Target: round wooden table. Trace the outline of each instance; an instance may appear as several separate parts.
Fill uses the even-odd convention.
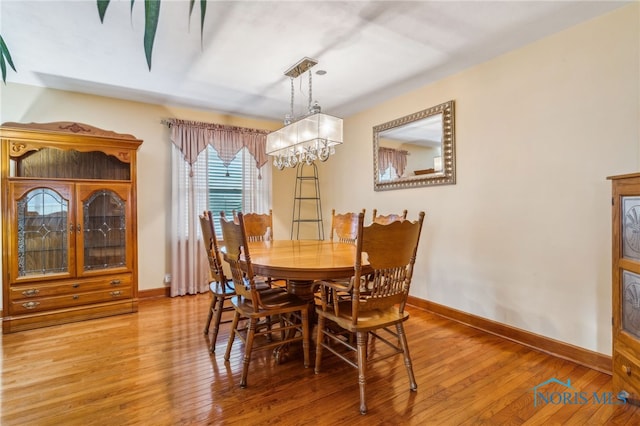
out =
[[[354,272],[354,260],[356,249],[354,244],[329,241],[307,240],[273,240],[248,243],[254,274],[279,279],[285,279],[289,281],[289,291],[304,299],[313,300],[313,280],[343,279],[351,277]]]
[[[287,291],[309,302],[309,315],[310,323],[315,323],[314,293],[315,281],[319,280],[340,279],[348,279],[353,276],[356,248],[354,244],[329,241],[307,240],[275,240],[272,241],[249,242],[248,247],[254,274],[275,279],[287,279]],[[289,357],[289,344],[274,349],[274,354],[277,364],[286,361]]]

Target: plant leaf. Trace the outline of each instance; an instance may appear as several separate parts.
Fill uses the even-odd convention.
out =
[[[202,49],[203,39],[204,21],[206,13],[207,1],[208,0],[200,0],[201,18],[200,16],[201,26],[201,47]],[[191,18],[195,3],[195,0],[190,0],[189,17],[189,23],[191,22]]]
[[[145,0],[145,24],[144,45],[145,53],[149,70],[151,70],[151,62],[153,46],[158,23],[160,7],[160,0]]]
[[[203,38],[204,23],[205,17],[207,4],[207,0],[200,0],[201,16],[201,46],[202,48]]]
[[[16,72],[18,72],[17,71],[12,60],[9,50],[3,39],[1,35],[0,36],[0,57],[2,57],[4,62],[4,58],[5,56],[7,60],[12,69]]]
[[[102,24],[104,22],[104,18],[105,14],[110,2],[110,0],[97,0],[97,4],[99,15]]]
[[[4,84],[6,85],[6,66],[4,56],[4,54],[3,51],[1,55],[0,53],[0,66],[2,74],[2,79]]]
[[[2,76],[2,80],[5,85],[6,83],[6,75],[7,71],[6,66],[6,62],[8,62],[12,69],[17,72],[12,60],[9,50],[3,39],[0,34],[0,68]]]
[[[195,0],[190,0],[189,13],[189,22],[192,15],[193,7],[194,9]]]

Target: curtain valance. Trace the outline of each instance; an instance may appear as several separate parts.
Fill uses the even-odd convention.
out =
[[[165,121],[171,129],[170,139],[182,153],[185,159],[190,165],[194,164],[199,154],[209,145],[215,149],[225,166],[229,165],[239,151],[246,147],[255,160],[258,170],[269,160],[266,151],[266,137],[269,132],[268,130],[255,129],[211,123],[200,122],[177,119],[169,119]]]
[[[384,147],[380,147],[378,152],[379,164],[380,162],[378,170],[381,172],[386,171],[391,165],[395,171],[398,178],[404,174],[407,162],[408,151]]]

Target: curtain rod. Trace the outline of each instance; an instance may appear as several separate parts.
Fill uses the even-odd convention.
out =
[[[191,125],[203,128],[212,129],[239,131],[244,133],[248,133],[267,134],[271,132],[270,130],[250,128],[246,127],[213,123],[209,123],[191,120],[179,119],[171,118],[173,119],[162,119],[160,124],[166,125],[170,128],[175,125],[177,121],[181,121]]]

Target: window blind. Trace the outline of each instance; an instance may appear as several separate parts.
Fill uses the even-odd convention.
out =
[[[231,218],[233,210],[238,211],[242,211],[242,195],[243,169],[242,152],[234,158],[229,166],[225,167],[222,161],[212,147],[208,146],[207,178],[208,182],[208,205],[214,217],[215,230],[217,235],[221,235],[221,229],[219,223],[219,217],[220,211],[224,211],[227,218]]]

